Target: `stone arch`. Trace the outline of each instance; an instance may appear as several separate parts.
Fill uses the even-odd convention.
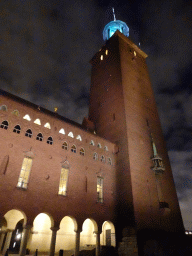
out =
[[[10,247],[11,243],[15,238],[15,240],[18,244],[17,245],[17,250],[19,250],[20,246],[21,238],[21,234],[23,229],[23,224],[24,226],[27,222],[27,218],[24,212],[20,210],[16,209],[10,209],[4,216],[4,221],[6,224],[6,228],[4,228],[4,231],[2,236],[1,237],[1,246],[2,254],[5,254],[6,250]],[[17,235],[18,235],[17,233],[17,229],[19,229],[19,233],[20,235],[17,240],[15,237]],[[12,246],[13,248],[13,244],[12,242]],[[12,247],[11,249],[13,249]]]
[[[37,248],[39,252],[48,253],[50,249],[51,238],[52,234],[51,228],[54,227],[54,221],[51,215],[47,213],[39,213],[35,218],[33,222],[33,225],[32,232],[29,238],[28,245],[29,250],[34,253]]]
[[[77,222],[75,218],[71,216],[64,216],[60,223],[60,228],[57,232],[56,244],[55,251],[57,253],[62,249],[70,255],[74,254],[75,248],[75,239],[76,235],[75,231],[77,231],[78,227]]]
[[[80,246],[81,250],[88,249],[92,249],[96,247],[96,234],[94,233],[98,232],[98,226],[95,220],[91,219],[92,218],[87,218],[83,223],[82,227],[82,231],[80,237]]]
[[[102,226],[102,232],[100,236],[100,239],[101,245],[114,246],[115,248],[116,244],[115,233],[115,229],[114,224],[110,221],[105,221]]]

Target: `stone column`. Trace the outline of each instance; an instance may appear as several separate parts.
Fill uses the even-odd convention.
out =
[[[0,251],[1,253],[1,248],[4,240],[5,234],[5,232],[3,231],[1,232],[0,243]]]
[[[20,247],[19,256],[25,256],[26,252],[26,250],[29,234],[31,230],[32,226],[33,225],[26,225],[23,227],[23,231],[21,243]]]
[[[52,234],[50,248],[49,256],[54,256],[55,252],[56,237],[57,231],[60,229],[56,227],[52,227],[51,230],[52,230]]]
[[[75,245],[75,254],[73,255],[78,256],[79,254],[80,240],[80,232],[82,231],[78,230],[75,230],[76,234]]]
[[[100,254],[100,232],[98,231],[94,231],[94,232],[96,235],[96,256],[99,256]]]
[[[15,230],[11,229],[8,229],[7,232],[6,240],[4,246],[2,254],[4,255],[7,249],[9,249],[11,239],[13,231]]]

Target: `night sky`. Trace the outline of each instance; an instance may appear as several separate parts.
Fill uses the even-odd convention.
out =
[[[116,18],[125,22],[130,27],[130,39],[137,44],[141,44],[141,49],[149,55],[147,62],[152,84],[155,94],[162,126],[168,149],[183,218],[186,229],[192,229],[192,121],[192,35],[191,31],[192,19],[192,1],[165,0],[126,1],[72,0],[68,1],[64,0],[8,0],[0,2],[0,88],[50,110],[54,112],[54,107],[58,107],[58,113],[81,124],[84,116],[88,115],[88,108],[91,68],[89,61],[104,43],[102,37],[102,32],[105,25],[113,19],[111,8],[115,8]]]

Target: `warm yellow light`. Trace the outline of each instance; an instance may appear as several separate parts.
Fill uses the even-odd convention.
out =
[[[105,54],[108,55],[108,50],[107,51],[106,49]]]
[[[55,106],[54,111],[57,112],[58,108],[56,107]]]
[[[102,56],[101,54],[100,59],[103,60],[103,55]]]
[[[41,125],[41,123],[40,119],[36,119],[34,122],[35,124],[40,125]]]

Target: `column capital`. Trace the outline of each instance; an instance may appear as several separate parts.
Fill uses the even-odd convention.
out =
[[[101,231],[95,231],[92,233],[97,234],[101,234]]]
[[[50,229],[53,231],[57,232],[60,228],[56,227],[51,227]]]
[[[27,225],[27,224],[23,226],[23,230],[24,229],[30,230],[33,226],[34,225]]]
[[[79,233],[82,232],[82,229],[75,229],[74,231],[75,233]]]

